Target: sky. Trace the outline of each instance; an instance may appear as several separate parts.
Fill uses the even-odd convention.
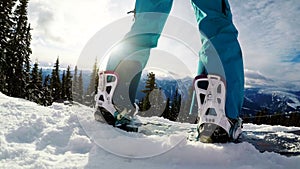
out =
[[[233,16],[233,20],[239,32],[239,39],[243,54],[244,64],[245,69],[253,70],[275,79],[286,79],[290,81],[300,81],[300,35],[299,31],[300,23],[300,4],[299,0],[286,0],[282,1],[270,0],[249,0],[245,1],[237,0],[229,0]],[[31,46],[33,51],[31,59],[51,64],[55,62],[56,58],[59,56],[61,63],[68,64],[73,66],[77,64],[79,58],[86,45],[97,32],[107,26],[125,17],[133,17],[126,13],[134,8],[134,0],[88,0],[84,1],[78,0],[30,0],[28,9],[29,17],[29,21],[33,26],[32,34],[33,38]],[[190,0],[174,0],[171,16],[178,17],[196,27],[196,22],[190,2]],[[174,49],[169,51],[171,55],[187,55],[188,50],[184,50],[180,45],[176,45],[173,40],[167,37],[162,37],[158,45],[157,49]],[[183,59],[183,62],[189,60],[188,67],[196,67],[197,63],[195,60],[194,53],[190,53],[190,59]],[[194,42],[195,50],[200,49],[201,45]],[[199,37],[199,32],[196,36],[192,33],[192,37]],[[166,27],[164,31],[169,29]],[[174,46],[177,46],[176,51]],[[154,54],[159,52],[152,52]]]

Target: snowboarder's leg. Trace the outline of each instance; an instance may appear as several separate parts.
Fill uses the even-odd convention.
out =
[[[200,58],[208,74],[220,75],[226,82],[226,93],[225,112],[227,117],[232,121],[238,123],[239,115],[242,107],[244,94],[244,76],[242,54],[237,38],[238,33],[232,21],[232,16],[229,5],[228,0],[192,0],[193,5],[198,23],[198,27],[201,32],[202,49],[199,53]]]
[[[141,73],[147,62],[150,54],[151,49],[157,46],[157,42],[163,29],[165,23],[172,6],[172,0],[137,0],[135,6],[135,19],[130,31],[126,35],[120,42],[113,50],[109,58],[107,65],[106,70],[112,71],[117,75],[118,79],[118,84],[114,92],[112,100],[117,105],[116,112],[110,111],[109,110],[110,114],[116,117],[119,112],[125,109],[132,109],[132,102],[134,104],[137,87],[140,79]]]

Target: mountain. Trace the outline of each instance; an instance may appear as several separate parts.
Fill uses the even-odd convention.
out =
[[[279,80],[273,80],[261,74],[261,73],[250,70],[246,70],[245,73],[245,96],[243,108],[243,113],[246,114],[255,115],[257,111],[259,111],[263,109],[267,110],[269,114],[273,114],[277,112],[286,113],[292,111],[300,111],[300,86],[298,82],[287,82]]]
[[[281,112],[284,113],[294,111],[300,111],[300,81],[288,82],[281,80],[275,80],[264,75],[259,72],[251,70],[245,70],[245,95],[243,108],[242,115],[250,115],[254,116],[257,112],[263,110],[263,109],[267,110],[269,114],[273,114],[277,112]],[[161,88],[166,97],[173,98],[173,97],[177,88],[182,97],[182,101],[188,100],[188,92],[192,86],[193,78],[188,76],[184,77],[177,78],[173,78],[177,76],[164,76],[156,75],[156,82],[158,87]],[[136,99],[140,100],[144,97],[144,93],[140,92],[145,88],[145,83],[147,79],[147,71],[144,71],[142,75],[141,80],[138,86]],[[91,71],[87,70],[83,70],[83,78],[84,88],[86,89],[89,84]],[[52,68],[45,67],[43,70],[43,77],[52,72]],[[194,108],[195,112],[198,108]],[[59,72],[62,74],[63,70]]]
[[[264,75],[259,72],[250,70],[245,70],[245,95],[242,115],[255,115],[259,111],[264,109],[268,110],[268,114],[273,114],[277,112],[281,112],[283,113],[293,111],[300,111],[300,84],[298,81],[292,82],[287,82],[278,80],[274,80]],[[156,81],[158,86],[163,89],[166,96],[172,98],[174,91],[178,88],[184,99],[186,98],[188,91],[192,84],[193,79],[190,77],[176,79],[168,77],[157,77]],[[138,91],[142,90],[145,86],[144,82],[146,81],[146,73],[143,73],[142,80],[139,86]],[[142,98],[143,94],[138,92],[138,98]]]
[[[156,83],[158,88],[162,89],[166,97],[172,98],[176,91],[177,88],[184,99],[185,97],[186,99],[187,93],[188,91],[191,86],[193,79],[189,77],[182,78],[180,79],[176,79],[168,77],[162,77],[156,76]],[[145,83],[147,79],[147,72],[146,72],[142,75],[137,91],[138,91],[137,95],[137,99],[140,99],[144,97],[144,95],[141,91],[145,88]]]

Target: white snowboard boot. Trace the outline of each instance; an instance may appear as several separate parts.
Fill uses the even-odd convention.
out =
[[[198,137],[201,142],[225,142],[237,140],[241,133],[242,123],[242,119],[230,119],[226,117],[225,110],[226,89],[225,85],[220,76],[216,75],[200,75],[195,78],[194,84],[194,88],[195,88],[198,107],[198,115],[199,119],[198,128],[198,132],[199,136]]]
[[[118,84],[118,76],[115,72],[111,71],[103,71],[99,73],[98,93],[95,97],[96,105],[96,110],[94,114],[95,120],[102,122],[105,122],[112,126],[120,128],[127,131],[131,131],[135,132],[137,131],[137,127],[133,125],[133,121],[132,117],[127,114],[129,113],[126,108],[121,111],[113,104],[113,95]],[[136,104],[136,111],[138,111],[138,107]]]

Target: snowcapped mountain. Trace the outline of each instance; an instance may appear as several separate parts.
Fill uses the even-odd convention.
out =
[[[259,111],[263,109],[267,109],[271,115],[276,112],[281,112],[300,111],[300,80],[298,81],[289,82],[277,80],[272,79],[256,71],[245,69],[245,96],[243,108],[243,114],[248,114],[255,115]],[[175,92],[177,88],[182,96],[183,100],[187,98],[189,90],[192,86],[193,78],[191,77],[184,77],[176,78],[175,79],[176,75],[166,76],[156,75],[156,81],[157,85],[163,90],[166,97],[173,98]],[[138,87],[137,99],[142,99],[145,93],[139,92],[145,88],[145,82],[147,78],[147,71],[144,71],[141,80]],[[87,88],[90,80],[90,71],[83,71],[83,77],[84,87]],[[51,74],[52,69],[46,67],[43,71],[43,76],[46,76],[47,74]],[[62,74],[62,71],[59,72]]]
[[[244,112],[246,114],[250,114],[254,115],[258,111],[263,109],[267,109],[271,114],[277,112],[281,112],[300,111],[300,86],[297,81],[293,82],[288,82],[276,80],[273,80],[265,76],[258,72],[250,70],[245,70],[245,83],[246,89],[245,89]]]
[[[300,111],[300,83],[297,81],[293,82],[289,82],[274,80],[265,76],[259,72],[251,70],[245,70],[245,96],[243,108],[243,114],[248,114],[255,115],[259,111],[263,109],[267,109],[271,115],[276,112],[281,112]],[[166,96],[172,97],[174,92],[178,87],[182,94],[187,94],[190,87],[191,87],[193,79],[190,77],[176,79],[168,77],[157,77],[157,84],[165,90]],[[139,89],[144,89],[144,83],[140,83]],[[143,81],[146,81],[146,74],[142,78]],[[140,97],[143,95],[139,95]]]
[[[296,168],[300,165],[299,156],[289,157],[267,152],[261,153],[253,146],[249,143],[245,142],[237,144],[232,143],[222,144],[206,144],[185,139],[187,135],[183,129],[196,128],[192,124],[172,122],[156,117],[145,119],[148,121],[154,123],[158,122],[166,124],[172,131],[171,133],[161,133],[161,135],[144,136],[139,133],[128,133],[104,124],[95,121],[93,115],[94,110],[79,104],[67,105],[56,103],[48,107],[44,107],[22,99],[8,97],[0,93],[0,168],[12,168],[16,169],[27,168],[81,168],[92,169],[96,168],[107,169],[117,169],[124,168],[137,169],[141,168],[146,169],[156,169],[160,168],[169,169],[194,169],[198,168],[215,169],[213,168],[236,169],[273,168],[279,169],[288,168]],[[278,132],[282,135],[286,135],[291,138],[291,134],[283,132],[298,130],[300,128],[276,126],[246,124],[243,130],[254,132],[259,131]],[[148,158],[143,158],[146,154]],[[171,134],[175,131],[175,135]]]

